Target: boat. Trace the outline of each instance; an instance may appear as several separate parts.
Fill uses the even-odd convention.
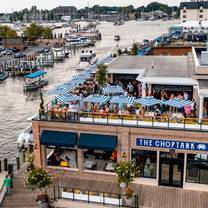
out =
[[[57,61],[63,61],[65,57],[65,52],[63,47],[59,48],[52,48],[52,50],[54,54],[54,60]]]
[[[1,81],[5,80],[8,76],[8,73],[3,71],[0,71],[0,81]]]
[[[115,35],[114,38],[115,41],[119,41],[120,40],[120,36],[119,35]]]
[[[31,91],[36,90],[48,84],[48,80],[47,79],[43,79],[43,75],[44,75],[48,72],[42,71],[44,70],[40,70],[38,71],[25,76],[26,80],[27,79],[23,87],[24,91]]]
[[[93,53],[92,50],[83,50],[80,55],[80,61],[77,66],[77,70],[83,70],[85,69],[89,66],[95,64],[97,60],[96,53]]]

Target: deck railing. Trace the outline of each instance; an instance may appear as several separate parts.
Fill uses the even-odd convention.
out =
[[[138,195],[134,195],[132,200],[132,204],[127,204],[123,195],[119,193],[101,192],[103,191],[88,190],[76,188],[64,187],[56,186],[46,190],[46,192],[49,196],[50,201],[56,201],[54,200],[64,199],[76,201],[81,201],[89,203],[95,203],[105,205],[113,205],[119,207],[139,208],[138,207]]]
[[[39,117],[35,119],[38,119],[44,121],[67,122],[74,123],[82,123],[110,125],[122,126],[143,127],[173,129],[196,130],[201,131],[208,131],[208,119],[188,118],[176,118],[165,116],[145,116],[117,114],[105,113],[106,114],[101,113],[83,112],[70,112],[52,111],[48,110],[48,111],[39,114]]]

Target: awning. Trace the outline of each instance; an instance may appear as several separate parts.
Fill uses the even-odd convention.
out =
[[[40,140],[40,144],[43,145],[53,146],[60,147],[74,147],[76,143],[77,135],[78,134],[73,132],[69,132],[55,131],[43,130]]]
[[[25,76],[25,78],[30,78],[31,79],[36,78],[42,76],[47,73],[47,72],[43,70],[38,70],[40,71],[37,71],[28,75]]]
[[[119,103],[133,105],[134,103],[135,97],[133,96],[126,96],[123,95],[119,96],[114,96],[111,98],[110,103]]]
[[[115,136],[108,135],[90,134],[81,133],[80,138],[78,144],[79,147],[85,149],[102,150],[107,151],[111,151],[115,150],[117,143],[117,137]]]
[[[71,94],[64,94],[66,95],[61,95],[57,96],[57,98],[60,102],[64,103],[68,103],[76,101],[80,101],[81,99],[79,96]]]

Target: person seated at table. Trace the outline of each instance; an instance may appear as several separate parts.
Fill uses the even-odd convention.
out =
[[[97,112],[97,108],[96,104],[93,104],[92,110],[94,114],[95,113]]]
[[[117,114],[118,114],[119,110],[117,105],[115,105],[114,108],[114,113]]]
[[[156,118],[156,120],[160,120],[161,114],[161,112],[159,108],[157,106],[156,109],[154,113],[154,114]]]

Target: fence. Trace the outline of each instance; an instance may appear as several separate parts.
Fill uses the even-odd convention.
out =
[[[38,119],[46,121],[70,122],[73,123],[82,123],[110,125],[122,126],[143,127],[155,128],[176,129],[190,130],[207,131],[208,129],[208,119],[186,118],[180,118],[174,117],[176,118],[165,116],[145,116],[129,115],[109,114],[95,113],[79,112],[81,113],[73,112],[50,111],[49,110],[43,114],[40,114]]]
[[[104,205],[112,205],[116,206],[121,207],[138,208],[138,195],[134,195],[131,200],[129,204],[127,202],[122,194],[114,193],[110,193],[97,191],[87,190],[73,188],[61,187],[57,186],[52,188],[51,188],[46,191],[49,196],[50,200],[65,199],[76,201],[82,201],[90,203],[98,203]]]

